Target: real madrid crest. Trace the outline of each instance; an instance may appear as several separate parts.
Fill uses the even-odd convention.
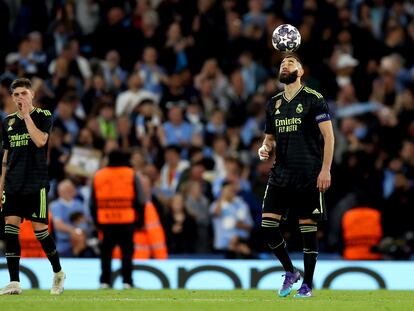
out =
[[[8,120],[8,127],[7,131],[8,131],[12,130],[12,126],[15,122],[15,118],[12,118]]]
[[[303,108],[302,104],[298,104],[296,108],[296,113],[298,113],[298,114],[303,112]]]

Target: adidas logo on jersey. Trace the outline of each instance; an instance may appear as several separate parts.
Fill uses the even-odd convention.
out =
[[[275,115],[280,114],[280,112],[278,108],[275,112]]]
[[[33,212],[32,217],[37,218],[37,216],[35,212],[34,214]]]
[[[311,213],[314,214],[320,214],[320,212],[317,208]]]

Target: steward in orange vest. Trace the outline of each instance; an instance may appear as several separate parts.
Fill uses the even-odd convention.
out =
[[[342,221],[342,226],[344,245],[344,251],[343,258],[350,260],[376,260],[381,259],[381,254],[370,251],[373,247],[378,245],[382,237],[381,214],[378,210],[368,207],[355,207],[345,212]]]
[[[108,166],[97,171],[94,177],[92,186],[91,207],[91,215],[98,229],[102,230],[101,267],[102,273],[100,278],[101,288],[108,288],[111,284],[111,263],[113,250],[116,245],[120,246],[122,253],[122,273],[124,288],[129,288],[133,286],[132,279],[132,258],[134,250],[133,234],[137,226],[142,226],[144,215],[144,211],[145,199],[139,179],[132,168],[128,167],[128,156],[120,151],[112,151],[109,155],[109,162]]]

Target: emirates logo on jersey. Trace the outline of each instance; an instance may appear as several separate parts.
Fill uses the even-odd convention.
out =
[[[298,113],[299,114],[303,112],[303,108],[302,104],[298,104],[296,108],[296,113]]]

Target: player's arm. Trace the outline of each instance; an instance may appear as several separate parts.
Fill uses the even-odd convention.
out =
[[[331,166],[333,160],[334,148],[334,135],[332,126],[332,122],[329,120],[322,122],[318,123],[319,128],[321,133],[323,137],[324,142],[323,161],[321,171],[318,177],[317,182],[317,186],[321,192],[326,191],[330,187],[331,181],[331,176],[330,172]]]
[[[258,153],[260,160],[267,160],[269,157],[269,153],[275,148],[276,144],[276,142],[274,136],[271,134],[265,134],[265,138],[264,139],[261,147],[259,148]]]
[[[33,107],[31,103],[26,99],[22,99],[19,103],[18,109],[21,115],[25,122],[27,128],[30,135],[31,139],[38,148],[40,148],[46,145],[49,134],[39,129],[34,122],[31,116],[31,110]],[[50,117],[45,120],[44,125],[49,131],[51,126],[51,122]]]
[[[24,120],[29,133],[32,140],[37,147],[40,148],[46,145],[48,138],[48,133],[46,133],[38,129],[33,121],[29,113],[28,115],[24,116]]]
[[[2,160],[2,171],[0,179],[0,196],[2,196],[4,188],[6,172],[7,163],[8,151],[9,150],[5,149],[4,152]],[[0,200],[0,207],[2,204],[2,200]]]

